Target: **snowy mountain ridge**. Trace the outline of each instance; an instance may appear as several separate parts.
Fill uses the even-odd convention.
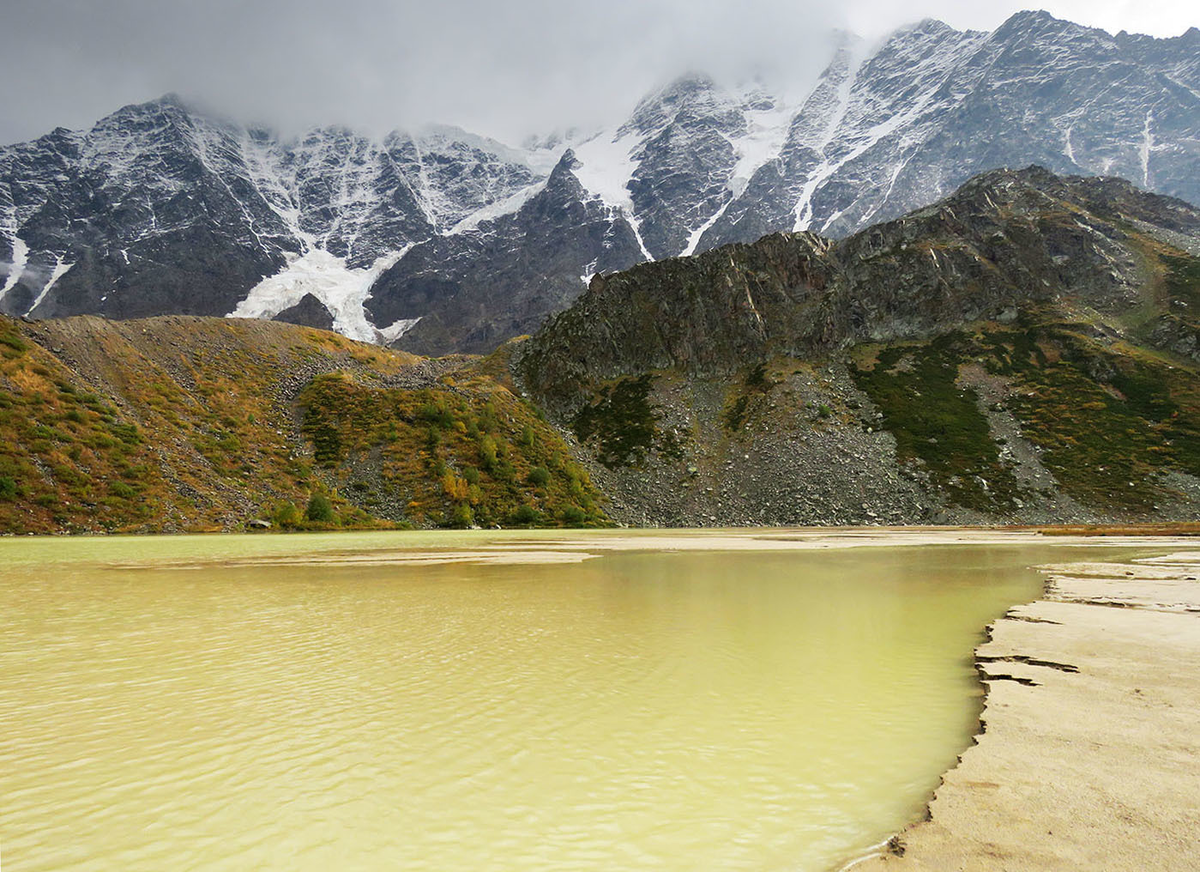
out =
[[[1058,173],[1122,176],[1145,188],[1200,202],[1200,29],[1169,39],[1104,33],[1036,12],[1018,13],[991,33],[960,31],[932,19],[900,29],[876,45],[839,33],[828,66],[810,91],[799,98],[773,93],[761,84],[726,87],[698,72],[683,76],[643,98],[623,124],[589,135],[574,131],[513,147],[449,126],[369,138],[342,127],[319,128],[292,139],[210,118],[171,96],[116,111],[86,133],[58,129],[33,142],[0,148],[0,311],[35,318],[90,313],[122,318],[170,312],[273,318],[300,305],[347,336],[427,352],[484,351],[572,302],[592,275],[788,230],[810,230],[837,238],[938,199],[976,173],[997,167],[1040,164]]]

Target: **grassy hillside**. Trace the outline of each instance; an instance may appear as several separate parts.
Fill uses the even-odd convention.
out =
[[[599,496],[554,431],[493,372],[504,364],[460,358],[434,362],[316,330],[269,322],[169,317],[125,322],[86,318],[26,323],[0,318],[0,531],[14,533],[68,531],[173,531],[241,528],[256,518],[284,527],[503,524],[604,524]]]
[[[468,365],[444,376],[429,387],[413,390],[367,384],[343,372],[317,376],[298,397],[304,435],[314,449],[315,462],[333,475],[343,491],[355,494],[366,508],[422,525],[446,526],[599,525],[606,521],[587,473],[571,458],[561,438],[532,407],[479,369]]]

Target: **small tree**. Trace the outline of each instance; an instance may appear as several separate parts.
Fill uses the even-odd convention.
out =
[[[452,512],[451,521],[452,525],[459,528],[469,528],[473,526],[475,521],[473,512],[469,504],[464,502],[456,504]]]
[[[316,493],[311,498],[308,504],[306,512],[306,516],[309,521],[327,523],[331,523],[335,521],[335,516],[333,506],[329,499],[324,494]]]
[[[480,455],[480,464],[485,471],[492,472],[495,468],[498,462],[498,447],[494,439],[489,435],[484,435],[481,440],[479,449]]]
[[[545,468],[540,466],[532,468],[527,477],[528,484],[538,487],[544,487],[550,483],[551,479],[551,473]]]
[[[516,525],[528,526],[540,522],[541,516],[539,512],[532,506],[528,504],[523,504],[511,515],[511,522]]]
[[[301,520],[301,514],[298,508],[292,502],[284,502],[277,506],[273,513],[272,518],[277,527],[288,528],[296,526]]]

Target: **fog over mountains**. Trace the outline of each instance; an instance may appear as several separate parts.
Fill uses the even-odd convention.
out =
[[[171,96],[118,110],[88,131],[55,130],[34,141],[0,149],[0,312],[36,318],[92,313],[117,318],[173,313],[275,318],[334,328],[348,336],[428,353],[488,351],[504,339],[527,332],[580,295],[593,275],[795,229],[838,238],[940,198],[983,170],[1039,164],[1059,173],[1121,176],[1146,189],[1200,203],[1200,29],[1169,39],[1106,33],[1037,13],[1018,13],[991,33],[957,30],[932,19],[900,29],[876,45],[843,35],[811,93],[793,99],[759,84],[730,87],[693,72],[646,96],[623,124],[600,131],[572,131],[509,146],[450,126],[372,138],[341,127],[318,128],[294,139],[220,120]]]

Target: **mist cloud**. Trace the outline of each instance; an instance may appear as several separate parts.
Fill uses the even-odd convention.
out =
[[[690,69],[729,80],[763,73],[771,81],[801,83],[815,75],[828,56],[828,34],[840,27],[872,37],[922,17],[938,17],[957,27],[991,28],[1028,3],[969,4],[928,0],[913,5],[871,0],[834,4],[807,0],[616,0],[606,3],[563,0],[443,0],[439,3],[385,0],[209,0],[205,4],[165,0],[41,0],[9,3],[4,15],[6,52],[0,57],[7,106],[0,116],[0,143],[33,138],[59,125],[82,129],[122,105],[174,92],[242,121],[258,120],[289,130],[336,122],[377,133],[434,121],[453,123],[510,141],[561,127],[605,123],[623,116],[644,91]],[[1171,35],[1197,23],[1188,3],[1137,4],[1118,0],[1065,0],[1044,4],[1052,13],[1083,23]]]

